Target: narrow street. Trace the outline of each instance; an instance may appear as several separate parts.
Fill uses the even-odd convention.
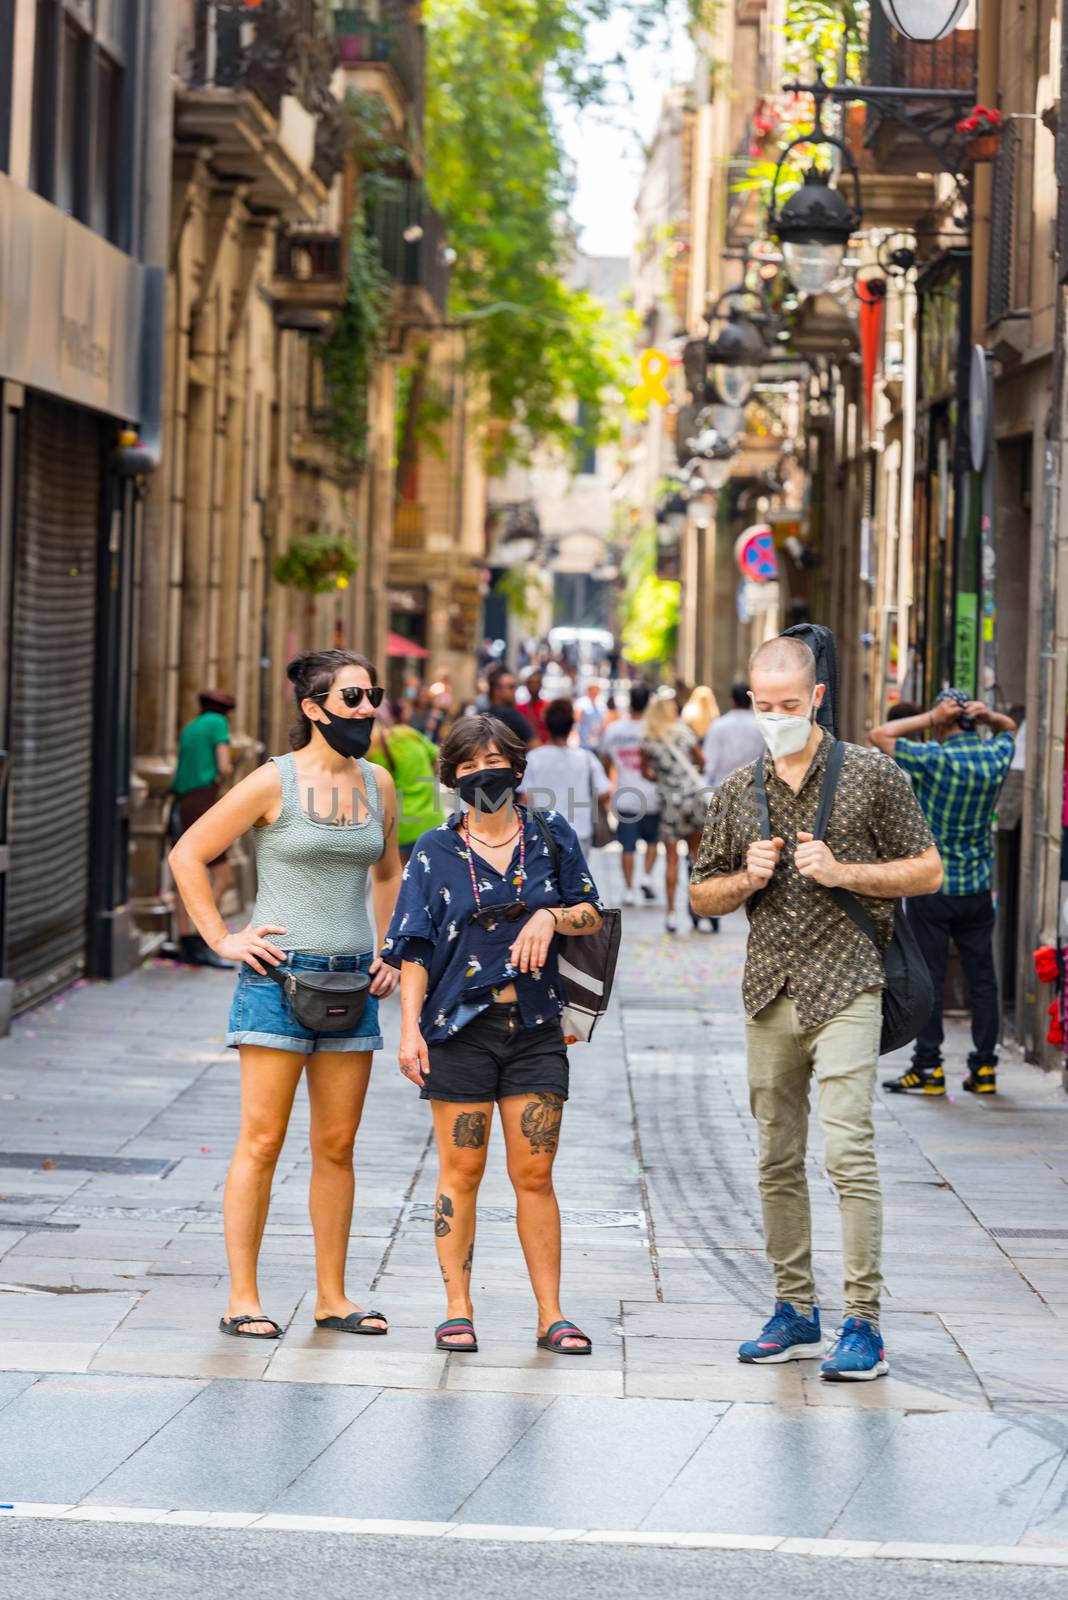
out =
[[[790,1555],[917,1556],[1068,1564],[1068,1386],[1058,1337],[1068,1316],[1068,1107],[1058,1081],[1009,1058],[997,1100],[977,1103],[957,1091],[941,1103],[880,1098],[878,1127],[887,1206],[885,1329],[892,1375],[864,1387],[823,1385],[807,1363],[763,1370],[737,1364],[735,1345],[760,1327],[772,1295],[762,1248],[738,993],[745,924],[735,916],[717,936],[665,937],[657,908],[630,913],[616,1007],[591,1047],[576,1047],[558,1174],[565,1219],[565,1307],[596,1339],[592,1359],[568,1363],[538,1352],[499,1142],[483,1192],[474,1269],[481,1352],[461,1357],[434,1353],[431,1331],[441,1312],[430,1225],[435,1185],[424,1109],[385,1052],[373,1083],[358,1149],[360,1193],[351,1251],[353,1293],[390,1314],[390,1338],[374,1345],[313,1330],[306,1115],[299,1107],[280,1163],[265,1248],[265,1307],[288,1327],[282,1343],[237,1345],[214,1331],[224,1300],[221,1190],[237,1113],[236,1061],[220,1042],[231,978],[158,963],[112,985],[84,985],[23,1018],[0,1050],[0,1497],[13,1510],[0,1547],[33,1564],[70,1519],[160,1520],[233,1530],[358,1531],[323,1518],[379,1523],[368,1532],[561,1541],[640,1534],[652,1545],[703,1541]],[[838,1284],[837,1210],[815,1137],[809,1169],[825,1320],[833,1328]],[[628,1568],[637,1593],[656,1573],[652,1550]],[[618,855],[599,864],[608,899],[618,897]]]

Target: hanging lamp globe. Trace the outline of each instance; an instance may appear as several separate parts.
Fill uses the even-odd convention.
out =
[[[838,189],[832,186],[832,173],[813,167],[805,172],[802,185],[791,194],[771,221],[771,229],[782,245],[785,269],[796,288],[803,294],[814,295],[826,289],[841,271],[849,240],[860,225],[861,217]]]
[[[768,349],[760,330],[741,308],[732,304],[726,322],[716,337],[708,346],[708,370],[718,403],[739,409],[745,405],[759,376],[759,370],[767,358]]]
[[[907,39],[918,42],[933,43],[946,37],[960,22],[968,6],[968,0],[881,0],[883,10],[895,29]]]

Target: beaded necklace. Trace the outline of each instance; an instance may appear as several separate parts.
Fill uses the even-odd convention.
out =
[[[525,820],[520,816],[519,839],[519,866],[513,881],[517,889],[516,903],[520,903],[526,877],[525,862]],[[467,820],[465,816],[464,821],[464,850],[469,868],[476,907],[478,911],[482,910],[481,896],[471,848],[468,835]]]

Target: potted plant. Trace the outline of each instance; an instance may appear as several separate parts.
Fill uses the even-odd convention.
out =
[[[311,531],[291,541],[286,550],[274,563],[272,575],[278,584],[298,591],[310,597],[348,588],[350,579],[357,569],[359,557],[351,539],[342,533],[334,531]]]
[[[370,59],[372,55],[372,44],[374,24],[367,12],[361,8],[345,7],[333,11],[333,21],[335,37],[341,62],[349,64]]]
[[[965,149],[969,157],[976,162],[991,161],[997,156],[1001,134],[1005,124],[1004,114],[998,108],[976,105],[969,115],[956,124],[956,130],[966,141]]]

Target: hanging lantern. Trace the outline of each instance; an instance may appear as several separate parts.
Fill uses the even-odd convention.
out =
[[[732,304],[727,320],[714,341],[710,341],[708,347],[709,374],[719,403],[738,409],[745,405],[759,376],[759,370],[767,358],[768,349],[760,330],[741,308]]]
[[[933,43],[946,37],[960,22],[968,6],[968,0],[881,0],[883,10],[895,29],[907,39],[918,42]]]
[[[805,173],[802,186],[789,196],[778,213],[770,219],[770,228],[782,244],[785,269],[799,292],[810,296],[824,291],[840,273],[849,241],[861,223],[860,209],[851,207],[841,192],[831,184],[831,173],[812,167]]]

